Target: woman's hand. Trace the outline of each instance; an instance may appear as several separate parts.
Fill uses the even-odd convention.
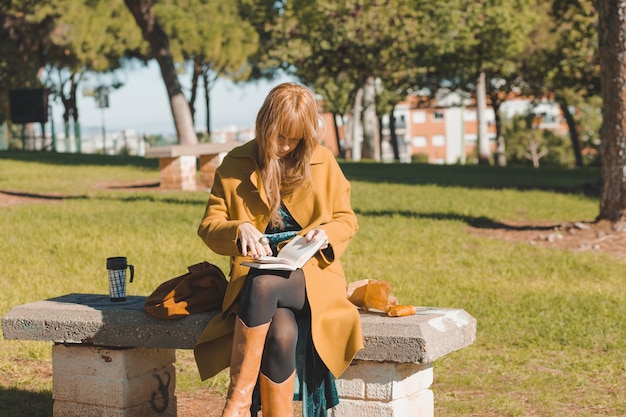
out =
[[[268,239],[250,223],[246,222],[239,225],[238,229],[240,250],[243,256],[250,256],[256,258],[263,256],[272,256],[272,251]]]
[[[307,242],[310,242],[312,240],[322,240],[326,242],[320,249],[324,250],[324,249],[328,248],[328,237],[324,229],[320,228],[315,228],[311,230],[305,235],[305,237]]]

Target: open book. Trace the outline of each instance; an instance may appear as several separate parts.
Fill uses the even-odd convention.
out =
[[[252,261],[248,261],[240,263],[243,265],[260,269],[291,270],[295,270],[302,267],[326,242],[325,240],[311,240],[309,243],[304,236],[296,236],[283,247],[279,252],[276,257],[272,256],[263,256]]]

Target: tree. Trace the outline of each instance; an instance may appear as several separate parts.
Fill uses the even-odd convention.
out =
[[[532,39],[529,35],[535,27],[536,11],[536,0],[473,0],[456,2],[445,7],[453,9],[451,13],[453,20],[450,24],[450,31],[441,35],[451,43],[447,50],[439,59],[431,75],[437,82],[438,86],[450,88],[459,87],[465,91],[473,92],[476,99],[479,129],[478,142],[478,159],[480,164],[489,164],[491,159],[491,149],[487,134],[486,116],[487,98],[491,98],[495,111],[515,88],[521,80],[520,75],[521,60]],[[500,142],[498,148],[499,154],[504,156],[503,147],[505,142]]]
[[[346,151],[349,143],[352,139],[347,137],[348,129],[345,123],[345,116],[351,109],[353,102],[351,95],[356,89],[352,81],[343,74],[336,78],[330,78],[323,76],[317,77],[313,85],[314,90],[323,96],[323,109],[333,114],[333,127],[337,142],[337,146],[339,157],[344,158],[347,156]],[[339,132],[338,119],[342,120],[343,130],[343,135]]]
[[[394,161],[399,162],[400,160],[400,149],[396,132],[396,124],[394,110],[397,103],[405,99],[407,94],[406,93],[409,87],[408,85],[403,88],[394,83],[389,86],[385,86],[385,80],[381,80],[381,86],[380,91],[378,91],[376,103],[377,110],[376,112],[379,118],[379,127],[380,131],[379,135],[381,139],[381,151],[384,139],[382,126],[383,128],[382,115],[388,115],[389,121],[389,141],[392,148]]]
[[[626,0],[604,0],[596,2],[599,14],[599,52],[601,88],[603,100],[603,120],[601,130],[601,143],[600,147],[601,161],[601,174],[602,184],[601,188],[599,220],[609,220],[615,222],[623,219],[626,207],[626,200],[624,172],[626,152]]]
[[[61,0],[55,0],[55,27],[51,39],[54,46],[47,55],[46,75],[42,78],[54,95],[60,99],[64,107],[63,115],[66,137],[69,137],[69,121],[73,120],[78,149],[80,153],[80,134],[79,111],[77,105],[77,93],[81,82],[87,72],[112,72],[121,67],[124,56],[131,52],[136,53],[142,50],[144,43],[140,30],[133,25],[133,18],[126,8],[122,0],[95,1],[88,7],[81,3]]]
[[[48,0],[39,2],[19,1],[12,2],[3,14],[4,18],[3,28],[7,30],[8,46],[12,45],[17,59],[13,71],[18,74],[30,74],[29,77],[39,80],[36,84],[43,83],[54,98],[59,98],[63,105],[66,136],[69,136],[69,120],[73,120],[77,139],[80,138],[79,118],[76,97],[80,82],[87,71],[103,72],[115,70],[121,66],[122,57],[130,50],[139,50],[142,41],[140,30],[128,30],[132,17],[126,9],[122,0],[94,1],[87,6],[83,3],[70,0]],[[12,80],[12,86],[25,86],[19,76]]]
[[[591,0],[564,1],[560,0],[554,2],[553,12],[555,21],[559,26],[556,35],[557,42],[555,50],[557,64],[549,72],[551,80],[552,90],[569,127],[571,144],[576,160],[576,166],[583,166],[582,151],[580,133],[581,127],[569,107],[574,105],[578,108],[585,103],[589,103],[592,98],[600,92],[599,66],[597,58],[598,32],[597,34],[598,16]]]
[[[150,46],[152,57],[158,62],[170,102],[171,109],[179,144],[196,144],[198,140],[194,129],[191,111],[183,93],[170,47],[168,37],[157,19],[153,9],[154,2],[150,0],[125,0],[126,5],[134,17],[136,22],[141,29],[144,38]]]
[[[281,70],[289,69],[290,63],[284,60],[281,54],[277,54],[276,50],[282,47],[285,40],[281,32],[275,29],[278,22],[284,18],[285,7],[289,0],[237,0],[237,3],[241,19],[251,24],[254,28],[258,37],[258,43],[256,52],[248,58],[248,65],[252,68],[247,80],[271,79]],[[313,2],[300,2],[299,7],[303,9],[307,7]]]
[[[51,44],[51,35],[54,29],[54,16],[44,13],[33,14],[34,4],[29,1],[17,1],[11,2],[0,2],[0,38],[4,41],[0,43],[0,113],[9,116],[9,90],[15,88],[33,88],[42,87],[40,79],[45,63],[45,56]],[[43,9],[48,8],[48,1],[41,1],[38,6]],[[8,129],[9,135],[12,129]]]
[[[290,70],[305,83],[311,85],[319,85],[319,80],[342,80],[343,85],[352,85],[354,90],[348,94],[353,102],[352,123],[364,121],[363,158],[379,159],[379,146],[376,114],[372,111],[363,121],[361,109],[374,109],[375,97],[373,86],[376,79],[390,79],[393,75],[414,67],[411,47],[420,40],[419,29],[422,22],[427,21],[426,14],[419,5],[427,6],[429,2],[424,0],[381,0],[365,1],[353,0],[341,2],[322,0],[314,2],[283,2],[284,11],[274,26],[283,38],[283,42],[275,50],[274,55],[278,61],[291,63]],[[353,138],[353,157],[359,159],[359,138]]]
[[[246,64],[250,56],[256,52],[258,45],[258,36],[253,26],[241,18],[236,3],[230,0],[214,0],[208,1],[188,0],[183,2],[176,0],[164,0],[154,5],[154,11],[168,37],[174,60],[181,66],[187,62],[191,68],[191,86],[189,105],[194,119],[196,99],[200,78],[204,85],[204,100],[207,110],[206,128],[210,136],[210,91],[218,77],[227,77],[234,81],[246,79],[250,72],[250,67]]]
[[[548,8],[534,34],[533,48],[525,56],[524,74],[526,94],[550,97],[558,104],[569,128],[571,146],[577,166],[583,166],[583,148],[592,146],[583,132],[590,128],[581,124],[583,120],[578,116],[595,101],[600,91],[599,65],[597,52],[598,42],[598,14],[591,0],[550,0],[541,3]]]

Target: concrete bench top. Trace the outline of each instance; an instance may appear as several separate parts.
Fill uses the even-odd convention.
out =
[[[157,147],[152,147],[147,149],[144,156],[147,158],[172,158],[185,155],[195,156],[225,153],[242,144],[236,141],[230,141],[223,143],[202,143],[191,145],[176,145]]]
[[[143,308],[145,296],[129,296],[125,302],[110,302],[108,295],[84,294],[69,294],[47,300],[34,302],[14,307],[1,320],[4,339],[47,341],[68,344],[86,344],[111,347],[133,347],[191,349],[208,321],[215,315],[216,311],[198,314],[175,320],[161,320],[148,315]],[[417,363],[431,363],[447,354],[473,344],[476,333],[476,320],[462,309],[419,307],[415,315],[405,317],[391,318],[383,314],[364,312],[360,314],[365,341],[365,348],[357,354],[356,359],[382,362]]]

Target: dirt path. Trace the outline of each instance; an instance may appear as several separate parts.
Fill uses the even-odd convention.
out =
[[[626,223],[613,223],[606,221],[597,222],[582,221],[574,222],[502,222],[499,227],[480,228],[472,227],[467,228],[470,234],[507,241],[524,241],[532,245],[537,245],[579,252],[592,251],[609,253],[618,256],[626,256]]]

